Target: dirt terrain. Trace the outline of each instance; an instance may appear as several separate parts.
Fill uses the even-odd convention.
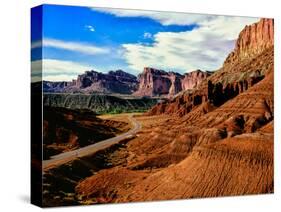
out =
[[[77,110],[63,108],[49,107],[44,106],[44,127],[43,131],[44,141],[44,159],[48,159],[50,156],[69,151],[98,142],[107,138],[114,137],[119,134],[126,132],[130,129],[130,125],[129,121],[125,118],[121,119],[116,118],[115,120],[109,119],[111,118],[105,119],[99,118],[94,112],[85,109],[81,110],[75,109]]]

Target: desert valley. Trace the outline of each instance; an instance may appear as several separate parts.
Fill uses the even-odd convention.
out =
[[[32,88],[36,90],[43,84],[43,142],[43,206],[52,206],[145,201],[210,197],[273,193],[274,189],[273,169],[274,113],[273,83],[274,79],[274,20],[262,18],[259,22],[245,27],[237,37],[234,50],[225,58],[222,67],[214,71],[195,70],[182,74],[168,70],[161,70],[151,67],[144,67],[142,73],[136,76],[121,70],[111,71],[103,73],[92,70],[79,75],[74,80],[57,82],[47,81],[32,84]]]

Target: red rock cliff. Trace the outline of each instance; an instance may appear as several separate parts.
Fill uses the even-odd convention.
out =
[[[182,89],[185,90],[192,89],[202,82],[205,79],[212,74],[210,73],[212,72],[204,72],[200,70],[196,70],[185,74],[183,79],[182,80]]]
[[[197,85],[211,74],[210,72],[204,72],[199,70],[193,71],[184,75],[178,73],[172,72],[164,72],[166,71],[146,67],[143,72],[139,76],[139,89],[135,93],[135,95],[142,96],[155,96],[162,95],[173,96],[183,90],[191,89],[197,86]]]
[[[261,53],[265,50],[274,45],[274,20],[272,19],[267,19],[263,18],[258,22],[244,28],[240,33],[238,38],[236,42],[235,49],[230,53],[225,61],[225,65],[230,63],[231,64],[237,61],[239,61],[252,57]]]

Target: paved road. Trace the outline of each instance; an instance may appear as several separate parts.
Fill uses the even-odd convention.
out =
[[[80,148],[76,150],[71,151],[59,154],[51,157],[51,159],[45,160],[44,160],[42,165],[43,167],[43,171],[45,171],[56,166],[61,165],[68,162],[80,157],[86,156],[94,153],[100,150],[106,149],[112,145],[117,143],[126,138],[127,138],[131,137],[141,129],[141,127],[140,123],[136,121],[137,120],[132,117],[132,115],[127,116],[131,122],[133,126],[132,129],[127,132],[112,138],[101,141],[97,143]]]

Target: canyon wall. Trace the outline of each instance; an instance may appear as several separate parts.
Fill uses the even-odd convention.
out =
[[[224,65],[228,64],[232,64],[238,61],[241,61],[245,59],[248,59],[263,52],[265,50],[274,45],[274,20],[272,19],[261,19],[260,21],[251,25],[247,26],[241,31],[237,40],[235,46],[234,50],[231,52],[225,61]]]
[[[165,95],[171,97],[182,91],[195,88],[202,81],[212,74],[209,72],[204,72],[200,70],[196,70],[186,74],[182,75],[178,73],[172,72],[168,72],[152,68],[146,67],[142,73],[138,76],[139,82],[139,86],[138,90],[133,95],[140,96],[158,96]]]

